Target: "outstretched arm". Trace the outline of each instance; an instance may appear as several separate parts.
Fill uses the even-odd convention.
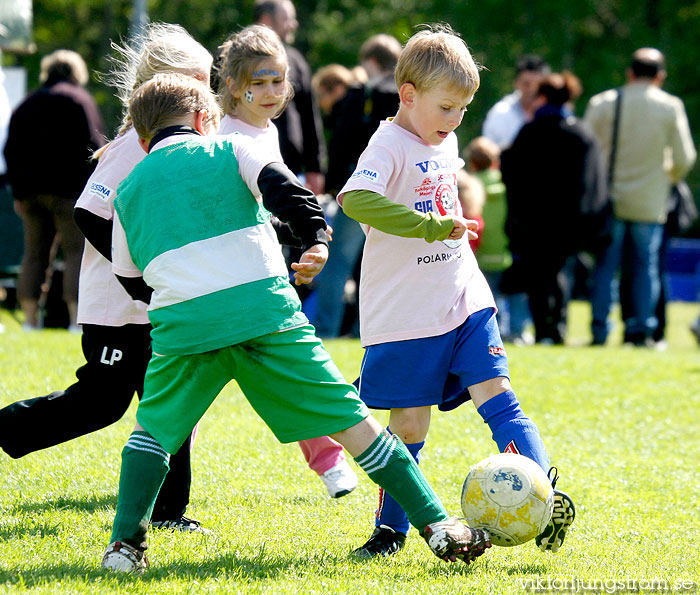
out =
[[[353,190],[344,194],[342,200],[342,207],[346,215],[360,222],[386,233],[408,238],[422,238],[429,242],[448,239],[459,239],[467,232],[469,238],[476,238],[477,223],[456,215],[437,216],[433,213],[422,213],[411,209],[404,205],[396,203],[377,193],[366,190]]]
[[[295,283],[298,285],[310,283],[316,275],[320,273],[328,258],[328,236],[326,232],[327,226],[322,210],[313,193],[302,185],[290,170],[283,163],[270,163],[262,169],[257,181],[263,200],[263,205],[281,221],[288,224],[292,234],[298,239],[305,250],[298,262],[291,265],[295,271]]]

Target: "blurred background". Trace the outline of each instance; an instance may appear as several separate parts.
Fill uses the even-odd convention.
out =
[[[575,109],[581,116],[589,96],[624,82],[624,71],[635,48],[652,45],[666,54],[669,75],[664,88],[684,100],[695,139],[700,121],[700,61],[697,40],[700,29],[700,0],[584,0],[577,2],[547,0],[306,0],[295,2],[300,24],[294,45],[304,53],[313,70],[335,61],[349,67],[356,65],[359,45],[372,34],[386,31],[404,42],[420,23],[447,22],[462,35],[483,67],[482,85],[458,132],[462,144],[479,134],[487,109],[512,89],[516,59],[524,53],[540,53],[555,70],[570,69],[582,80],[584,92]],[[212,52],[231,32],[252,22],[252,0],[5,0],[0,0],[0,46],[11,102],[37,87],[40,57],[60,47],[75,50],[83,56],[92,72],[88,87],[99,103],[110,135],[116,130],[121,110],[110,89],[100,81],[99,73],[109,69],[110,41],[125,38],[147,20],[179,23]],[[698,170],[696,166],[688,179],[695,197],[698,193]],[[697,224],[688,235],[700,236]]]

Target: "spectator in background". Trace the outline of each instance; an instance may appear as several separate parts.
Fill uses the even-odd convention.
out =
[[[24,328],[30,330],[39,328],[39,300],[54,238],[59,240],[64,262],[63,294],[70,316],[70,330],[77,331],[78,280],[84,237],[74,222],[72,214],[74,204],[95,166],[90,159],[93,152],[104,144],[104,126],[95,101],[84,87],[89,79],[85,62],[77,53],[69,50],[58,50],[42,58],[40,79],[42,86],[22,102],[12,115],[4,152],[7,165],[7,175],[15,200],[15,209],[22,219],[24,230],[24,251],[18,283],[18,297],[25,317]]]
[[[482,134],[497,144],[502,150],[510,146],[524,124],[532,120],[535,112],[535,102],[539,85],[543,77],[551,73],[549,65],[539,56],[530,54],[522,57],[516,62],[516,77],[514,81],[515,91],[499,100],[488,112],[483,125]]]
[[[275,121],[279,132],[281,153],[287,166],[305,181],[305,185],[317,195],[323,193],[325,182],[321,167],[325,151],[322,135],[321,117],[312,92],[311,77],[311,70],[307,62],[299,51],[290,45],[295,41],[295,33],[299,24],[296,18],[296,9],[291,0],[256,0],[254,4],[254,23],[269,27],[277,33],[284,43],[288,58],[289,68],[289,77],[294,89],[294,97],[285,110]]]
[[[396,114],[399,104],[399,98],[394,77],[394,69],[402,48],[400,42],[390,35],[378,34],[367,39],[362,45],[359,52],[360,63],[368,77],[367,82],[353,84],[342,93],[343,84],[335,82],[336,93],[330,97],[336,98],[327,121],[329,132],[329,158],[326,188],[330,196],[335,196],[355,170],[358,160],[381,121]],[[329,338],[339,336],[344,326],[351,335],[359,336],[357,313],[359,278],[355,278],[355,297],[344,301],[346,281],[355,273],[359,276],[358,266],[365,239],[365,235],[357,222],[346,216],[339,207],[332,216],[333,240],[329,247],[330,255],[328,263],[315,282],[318,296],[316,311],[311,317],[319,336]],[[316,79],[322,89],[320,76]],[[345,317],[347,307],[349,316]],[[327,101],[327,96],[321,100]]]
[[[333,110],[340,100],[344,98],[355,79],[352,71],[344,66],[339,64],[329,64],[319,69],[312,78],[312,88],[318,100],[318,104],[325,118],[331,118],[331,120],[325,120],[326,128],[332,126],[332,118]]]
[[[524,124],[532,120],[535,110],[534,103],[540,81],[552,71],[549,66],[539,55],[527,54],[518,59],[516,63],[516,76],[513,83],[515,90],[498,101],[488,112],[482,128],[482,135],[496,143],[501,150],[509,147]],[[527,297],[519,278],[517,254],[512,254],[515,261],[513,267],[506,272],[503,279],[503,289],[507,292],[510,309],[510,331],[508,339],[516,343],[531,344],[534,339],[526,329],[531,316],[528,310]]]
[[[625,339],[636,346],[651,346],[657,322],[654,312],[660,293],[659,255],[668,208],[668,199],[671,185],[685,176],[694,163],[696,155],[683,102],[661,89],[666,77],[665,57],[655,48],[641,48],[633,53],[631,65],[626,71],[627,83],[620,89],[608,90],[591,98],[585,116],[601,146],[604,156],[610,160],[615,106],[619,92],[621,101],[613,175],[609,192],[613,202],[614,218],[611,243],[599,261],[594,276],[592,296],[592,324],[593,344],[605,344],[610,328],[608,318],[613,298],[613,281],[618,268],[622,266],[630,282],[631,312],[625,320]]]
[[[500,150],[497,144],[485,137],[480,136],[470,142],[465,153],[465,159],[468,169],[482,184],[485,190],[485,200],[482,211],[483,227],[480,231],[479,245],[476,251],[477,261],[489,284],[498,308],[497,319],[504,340],[510,340],[510,313],[512,307],[506,295],[500,291],[500,283],[503,272],[511,265],[512,261],[505,229],[507,211],[506,190],[502,180],[500,169]]]
[[[535,109],[534,119],[523,126],[510,148],[501,155],[501,168],[507,192],[508,210],[506,226],[511,248],[520,257],[537,343],[563,344],[566,330],[566,318],[569,286],[565,266],[568,259],[578,253],[590,231],[580,224],[581,204],[598,201],[587,197],[605,192],[604,172],[597,144],[590,130],[571,114],[568,103],[580,97],[582,89],[579,79],[569,72],[544,76],[538,87],[533,105]]]
[[[15,264],[12,250],[14,242],[8,240],[12,240],[15,235],[14,221],[18,219],[12,209],[11,195],[7,186],[6,174],[7,170],[4,157],[0,151],[0,226],[4,238],[0,246],[0,274],[6,273],[4,269]],[[4,147],[11,114],[10,104],[4,81],[5,77],[0,63],[0,148]],[[7,295],[4,288],[0,285],[0,304],[5,302]],[[0,333],[4,332],[4,325],[0,324]]]

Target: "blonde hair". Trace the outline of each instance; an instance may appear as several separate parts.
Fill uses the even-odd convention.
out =
[[[356,82],[353,73],[349,69],[342,65],[338,64],[330,64],[319,68],[312,78],[312,89],[317,93],[321,90],[330,91],[338,85],[349,87]]]
[[[253,77],[253,73],[262,61],[271,58],[285,62],[285,72],[286,94],[275,117],[281,114],[293,96],[293,89],[288,77],[288,67],[286,51],[278,35],[267,27],[260,25],[251,25],[232,35],[220,47],[218,53],[220,59],[217,73],[219,81],[218,92],[224,113],[233,114],[238,103],[227,81],[231,79],[233,87],[243,89],[249,85]]]
[[[77,85],[84,86],[88,83],[89,79],[88,69],[85,62],[81,56],[74,51],[65,49],[59,49],[43,57],[40,63],[40,83],[51,83],[63,81],[67,81]]]
[[[458,196],[463,210],[464,216],[472,219],[482,215],[484,206],[486,199],[486,195],[484,187],[480,180],[473,176],[463,169],[458,169],[457,175]]]
[[[431,25],[415,34],[408,40],[399,58],[395,71],[395,80],[399,90],[404,83],[412,83],[419,92],[433,89],[441,84],[445,84],[471,97],[480,85],[479,67],[473,59],[465,42],[446,24]]]
[[[484,136],[480,136],[472,140],[467,146],[465,153],[465,158],[473,167],[474,171],[482,171],[490,168],[497,162],[500,157],[500,148],[495,142]]]
[[[182,122],[184,117],[197,112],[206,112],[205,123],[217,129],[221,113],[215,97],[208,86],[195,78],[179,73],[162,73],[154,76],[134,92],[129,103],[129,113],[134,127],[140,138],[150,141],[160,130]]]
[[[158,73],[179,73],[207,80],[213,59],[210,53],[179,25],[164,23],[151,23],[145,29],[143,33],[129,44],[121,46],[113,42],[111,46],[119,56],[112,59],[113,67],[106,77],[108,82],[117,89],[117,95],[125,108],[123,120],[118,135],[127,131],[131,125],[126,108],[133,91]]]

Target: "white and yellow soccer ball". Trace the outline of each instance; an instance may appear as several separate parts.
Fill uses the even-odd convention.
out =
[[[537,463],[519,454],[503,453],[489,457],[474,465],[465,480],[462,488],[461,505],[467,524],[471,527],[487,530],[490,535],[492,544],[502,546],[513,546],[525,543],[533,539],[543,531],[552,516],[554,493],[547,475]]]

